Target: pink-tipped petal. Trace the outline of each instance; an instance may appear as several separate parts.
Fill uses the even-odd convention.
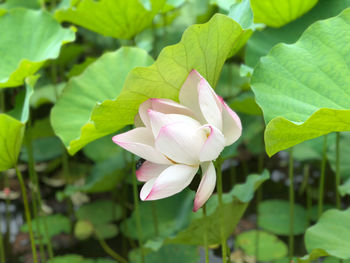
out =
[[[206,129],[208,133],[208,137],[205,142],[200,152],[200,161],[202,162],[215,160],[220,154],[224,148],[225,146],[225,138],[221,131],[217,128],[214,126],[209,125],[205,125],[200,129]]]
[[[193,178],[197,172],[199,167],[197,166],[191,166],[180,164],[176,164],[171,166],[166,169],[156,178],[152,179],[145,184],[142,189],[140,194],[141,200],[155,200],[165,198],[173,195],[180,192],[190,184]]]
[[[199,162],[199,154],[206,139],[206,134],[204,130],[199,130],[199,128],[188,123],[182,122],[176,122],[163,126],[160,131],[158,136],[155,141],[155,145],[156,149],[162,153],[175,162],[180,163],[191,165],[197,165]]]
[[[192,70],[185,81],[180,90],[179,96],[179,100],[181,104],[189,108],[196,114],[196,118],[202,123],[206,123],[206,122],[202,114],[199,104],[199,102],[198,87],[201,80],[205,80],[196,70]]]
[[[151,127],[155,138],[156,137],[157,137],[161,128],[166,125],[177,122],[184,122],[194,126],[195,127],[200,127],[200,123],[192,118],[188,116],[179,114],[166,114],[156,111],[149,109],[148,112],[149,118],[151,122]]]
[[[228,146],[238,140],[242,133],[242,125],[240,119],[236,113],[222,100],[223,106],[222,117],[223,115],[223,127],[222,132],[224,136],[226,141],[225,146]]]
[[[201,165],[202,169],[203,176],[202,178],[195,197],[193,211],[196,212],[209,198],[212,194],[215,188],[216,182],[216,172],[214,166],[212,162],[206,162]]]
[[[139,181],[144,182],[148,181],[154,178],[159,176],[165,169],[169,167],[169,165],[165,165],[153,163],[148,161],[145,161],[141,166],[140,168],[136,170],[136,176]]]
[[[205,79],[201,79],[198,86],[198,96],[199,104],[202,114],[206,121],[208,123],[215,126],[216,127],[221,130],[222,128],[222,105],[213,89],[211,88],[209,84]]]
[[[155,149],[154,144],[154,138],[151,130],[143,127],[139,127],[124,133],[116,135],[111,139],[118,145],[130,152],[152,162],[162,164],[171,164],[171,162],[161,153]]]

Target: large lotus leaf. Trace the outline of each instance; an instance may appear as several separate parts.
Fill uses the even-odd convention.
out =
[[[306,30],[300,39],[293,45],[279,44],[272,49],[267,56],[263,57],[255,69],[252,78],[252,86],[257,102],[262,108],[267,125],[265,135],[266,152],[270,155],[304,141],[335,131],[344,131],[349,130],[350,108],[350,63],[349,50],[350,34],[343,34],[350,29],[350,9],[346,9],[338,16],[327,20],[316,22]]]
[[[177,44],[164,48],[161,52],[155,63],[150,67],[136,68],[129,74],[125,84],[125,88],[117,100],[106,101],[97,107],[93,112],[92,119],[96,125],[97,129],[114,131],[124,126],[124,125],[133,123],[134,117],[137,112],[140,103],[151,97],[166,98],[178,100],[178,94],[181,87],[191,70],[196,69],[215,88],[218,81],[223,64],[227,58],[242,47],[249,37],[252,31],[250,30],[244,31],[240,25],[230,18],[221,14],[215,14],[207,23],[190,26],[184,33],[180,42]]]
[[[3,113],[0,114],[0,171],[6,170],[15,166],[19,155],[25,130],[25,124],[29,117],[29,102],[30,98],[33,93],[34,86],[39,76],[33,76],[26,79],[26,89],[25,94],[23,90],[23,92],[17,101],[15,109],[7,114]]]
[[[280,27],[294,20],[302,15],[308,11],[316,4],[318,0],[292,0],[294,1],[286,0],[250,0],[254,15],[254,21],[257,23],[263,23],[269,26],[274,27]]]
[[[143,30],[151,25],[154,17],[158,12],[164,6],[165,0],[148,0],[151,5],[149,10],[140,0],[102,0],[98,1],[90,0],[83,0],[81,1],[72,1],[72,5],[68,8],[64,8],[56,11],[55,16],[59,21],[67,21],[86,28],[90,30],[106,36],[127,39],[131,38]]]
[[[289,235],[290,227],[290,220],[289,213],[290,209],[289,202],[281,200],[267,200],[260,203],[258,210],[259,210],[258,225],[262,228],[275,234],[282,235]],[[302,205],[295,204],[294,209],[294,235],[303,234],[307,227],[307,213],[304,207],[300,206]]]
[[[289,44],[296,42],[303,32],[313,23],[317,21],[338,15],[341,11],[350,6],[350,0],[319,0],[316,6],[303,16],[292,22],[280,28],[274,28],[268,27],[263,30],[255,31],[252,36],[247,42],[245,56],[245,63],[251,67],[255,66],[260,58],[268,53],[273,46],[281,42]]]
[[[305,243],[309,256],[304,257],[302,260],[304,262],[309,262],[321,256],[325,256],[329,255],[341,259],[350,259],[350,209],[343,211],[333,209],[327,211],[322,215],[317,224],[311,227],[306,231],[305,238]]]
[[[97,129],[93,121],[91,121],[91,114],[94,108],[97,104],[109,99],[113,99],[117,97],[117,101],[121,103],[126,108],[130,107],[130,103],[134,100],[132,96],[127,97],[121,93],[125,79],[130,70],[137,66],[143,66],[150,65],[153,60],[145,51],[137,48],[124,47],[114,52],[110,52],[105,54],[93,63],[80,75],[71,79],[65,88],[60,98],[54,107],[51,113],[51,122],[56,134],[59,136],[71,154],[73,154],[88,143],[96,139],[106,135],[116,130]],[[121,110],[116,113],[120,119],[119,123],[113,124],[120,128],[128,122],[122,120],[129,117]],[[144,88],[140,85],[139,89]]]
[[[254,192],[261,184],[269,178],[269,174],[266,169],[261,175],[253,174],[248,176],[247,181],[242,184],[237,184],[230,192],[223,195],[223,205],[222,210],[220,209],[217,195],[213,195],[207,202],[207,217],[203,218],[201,211],[192,214],[192,219],[190,225],[176,234],[175,236],[169,238],[164,242],[169,243],[197,245],[201,245],[205,244],[203,236],[204,231],[207,231],[209,244],[219,244],[221,239],[220,225],[224,225],[224,234],[227,239],[232,233],[245,211],[249,204],[249,201],[253,198]]]
[[[1,36],[0,41],[0,87],[12,87],[22,85],[25,77],[32,75],[42,66],[46,60],[57,58],[62,45],[75,39],[75,35],[72,29],[63,29],[60,25],[47,11],[37,11],[26,9],[11,9],[13,10],[0,12],[0,32]]]
[[[268,262],[284,258],[287,254],[288,249],[286,245],[283,241],[279,240],[277,236],[263,231],[252,230],[250,231],[244,232],[238,235],[236,241],[238,246],[242,248],[247,255],[255,256],[259,257],[256,259],[263,262]],[[258,249],[255,248],[258,244]]]
[[[17,163],[17,159],[20,151],[24,133],[25,125],[19,121],[5,114],[0,114],[0,150],[1,154],[0,157],[0,171],[3,171],[13,167]]]

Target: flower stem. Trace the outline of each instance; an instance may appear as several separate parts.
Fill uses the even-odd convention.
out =
[[[144,256],[144,251],[142,239],[143,236],[142,231],[140,215],[139,206],[138,193],[136,177],[135,172],[135,158],[133,154],[132,157],[132,173],[133,193],[134,201],[136,220],[137,230],[138,236],[138,240],[141,251],[141,259],[142,263],[146,262],[145,261]]]
[[[305,164],[303,174],[305,185],[306,200],[307,214],[307,226],[311,226],[310,225],[311,218],[310,213],[312,205],[312,200],[310,192],[309,184],[310,168],[308,164]]]
[[[105,252],[113,258],[118,262],[123,263],[128,263],[128,261],[124,258],[121,256],[116,252],[102,239],[98,238],[99,243]]]
[[[25,186],[22,175],[17,166],[17,164],[15,168],[20,185],[21,189],[23,198],[23,202],[25,210],[25,215],[28,226],[29,233],[31,244],[31,245],[33,260],[34,263],[38,263],[37,257],[35,244],[31,218],[29,206],[28,201],[27,194]]]
[[[206,204],[204,204],[202,208],[203,212],[203,216],[205,224],[204,227],[205,227],[204,234],[204,241],[205,257],[205,263],[209,263],[209,256],[208,239],[208,231],[206,219],[207,214],[206,213]]]
[[[327,158],[326,153],[327,155],[327,137],[325,134],[324,138],[323,149],[323,156],[321,164],[321,172],[319,184],[319,190],[318,209],[318,217],[320,217],[323,211],[324,192],[325,176],[325,171]]]
[[[157,209],[156,202],[152,201],[154,202],[151,202],[152,212],[154,227],[156,237],[157,236],[159,236],[158,220],[157,213]]]
[[[2,225],[2,218],[0,215],[0,263],[6,263],[4,244],[3,238]]]
[[[29,119],[29,124],[27,129],[26,144],[28,155],[28,160],[29,172],[31,180],[34,186],[33,197],[33,202],[34,216],[36,219],[37,215],[36,213],[37,209],[35,199],[37,200],[37,203],[39,207],[38,211],[42,212],[42,217],[41,215],[42,222],[44,226],[44,233],[47,240],[47,247],[50,260],[53,261],[53,256],[54,258],[53,251],[51,241],[48,232],[48,228],[47,224],[46,215],[42,210],[42,200],[37,171],[36,173],[35,168],[35,163],[32,144],[32,137],[30,124],[30,120]],[[41,235],[38,224],[37,227],[37,233],[38,232],[40,236],[39,243],[41,255],[42,258],[42,247],[41,249],[42,243]],[[40,222],[37,219],[36,222]]]
[[[336,192],[336,205],[339,210],[341,207],[341,201],[338,188],[340,184],[341,179],[340,176],[340,134],[338,131],[336,134]]]
[[[222,180],[221,164],[221,160],[219,159],[214,163],[216,164],[217,182],[217,190],[220,213],[219,216],[223,219],[223,204],[222,197],[223,193]],[[220,225],[221,244],[222,254],[222,262],[225,263],[227,262],[227,249],[226,240],[224,234],[224,229],[223,220],[222,221]]]
[[[290,213],[290,222],[289,241],[289,262],[292,262],[294,251],[294,200],[294,171],[293,167],[294,163],[293,154],[293,148],[290,149],[289,164],[289,193]]]

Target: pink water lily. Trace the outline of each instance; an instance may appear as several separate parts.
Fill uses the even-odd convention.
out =
[[[201,166],[202,172],[202,178],[195,197],[193,211],[197,211],[209,198],[214,190],[216,182],[216,172],[212,161],[216,159],[225,147],[232,144],[240,137],[242,129],[240,120],[236,113],[230,109],[223,99],[216,94],[209,84],[196,70],[192,70],[187,78],[180,91],[179,98],[180,103],[167,99],[149,99],[140,105],[139,112],[135,118],[135,129],[113,137],[113,141],[120,146],[146,160],[135,173],[139,181],[145,182],[140,193],[141,200],[155,200],[171,196],[181,191],[189,185]]]

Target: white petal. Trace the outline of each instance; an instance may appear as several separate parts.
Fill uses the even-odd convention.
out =
[[[171,164],[171,162],[161,153],[155,149],[154,144],[154,138],[152,133],[150,129],[142,127],[139,127],[124,133],[116,135],[111,139],[118,145],[132,153],[137,155],[144,159],[148,160],[155,163],[164,164]]]
[[[223,120],[223,127],[222,132],[224,136],[226,141],[225,146],[231,145],[233,143],[238,140],[242,133],[242,125],[240,119],[236,113],[224,102],[222,98],[221,97],[221,102],[223,106],[222,114]]]
[[[215,188],[216,182],[216,172],[214,166],[212,162],[206,162],[201,165],[202,169],[203,176],[202,178],[195,197],[193,211],[196,212],[209,198],[212,194]]]
[[[200,161],[202,162],[215,160],[220,154],[224,148],[225,146],[225,138],[221,131],[217,128],[214,126],[209,125],[205,125],[202,129],[207,129],[209,132],[208,137],[205,142],[200,152]]]
[[[146,127],[150,127],[150,122],[148,112],[149,109],[157,111],[162,113],[169,114],[179,114],[186,115],[191,117],[195,117],[195,114],[188,108],[184,106],[169,99],[163,99],[151,98],[141,104],[139,108],[139,114],[142,121],[145,125]]]
[[[206,122],[202,114],[199,104],[199,102],[198,87],[201,80],[205,80],[196,70],[192,70],[189,74],[182,87],[181,88],[179,95],[179,99],[181,104],[189,108],[196,114],[196,118],[202,123],[206,123]]]
[[[205,79],[202,79],[199,84],[198,87],[199,105],[202,113],[207,123],[208,123],[215,126],[216,127],[221,130],[222,128],[222,107],[220,102],[218,99],[216,94],[209,84]]]
[[[156,137],[157,137],[161,128],[166,125],[171,123],[180,122],[184,122],[199,128],[201,126],[199,122],[188,116],[179,114],[166,114],[156,111],[149,109],[148,112],[149,118],[151,122],[151,127],[155,138]]]
[[[166,169],[156,178],[152,179],[145,184],[142,189],[140,195],[141,200],[155,200],[168,197],[173,195],[181,191],[189,185],[197,172],[198,166],[197,167],[179,164],[174,164],[176,165],[172,165]]]
[[[161,152],[169,158],[175,162],[180,163],[191,165],[197,165],[199,162],[199,154],[207,137],[205,132],[202,128],[201,130],[188,123],[182,122],[175,122],[167,125],[161,128],[158,136],[155,141],[155,146],[157,150]]]
[[[153,163],[148,161],[145,161],[141,166],[140,168],[136,170],[136,176],[139,181],[144,182],[148,181],[154,178],[159,176],[165,169],[169,167],[169,165],[165,165]]]

